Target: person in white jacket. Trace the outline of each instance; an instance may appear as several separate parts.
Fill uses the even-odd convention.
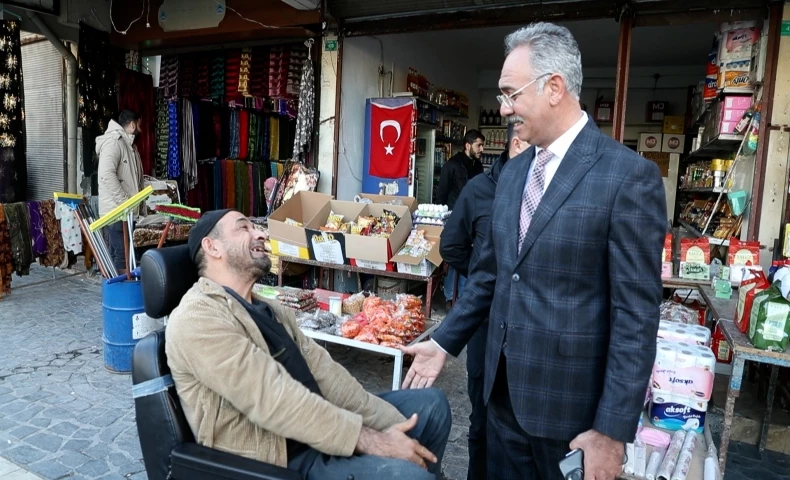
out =
[[[140,132],[140,118],[138,114],[127,109],[120,113],[117,121],[111,120],[105,134],[96,138],[95,150],[99,158],[98,171],[99,203],[99,215],[104,216],[142,190],[143,184],[143,169],[140,155],[134,143],[135,136]],[[105,228],[109,251],[118,273],[125,272],[125,261],[122,222],[116,222]]]

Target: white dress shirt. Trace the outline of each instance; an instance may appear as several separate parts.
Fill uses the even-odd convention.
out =
[[[582,112],[581,118],[570,128],[552,143],[547,149],[554,155],[548,162],[545,167],[545,180],[543,189],[545,193],[550,183],[557,171],[564,157],[574,141],[587,123],[588,117],[586,113]],[[534,160],[530,167],[527,178],[531,176],[535,166]],[[536,146],[535,156],[537,156],[543,149]],[[528,182],[525,182],[524,190],[526,190]]]

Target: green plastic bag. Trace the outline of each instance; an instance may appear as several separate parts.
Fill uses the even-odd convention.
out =
[[[790,302],[783,297],[780,291],[781,282],[777,281],[769,288],[755,295],[750,316],[749,339],[754,346],[759,349],[784,352],[790,338]]]

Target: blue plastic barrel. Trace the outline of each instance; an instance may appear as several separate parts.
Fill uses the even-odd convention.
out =
[[[103,334],[104,356],[105,368],[114,373],[131,373],[132,353],[137,341],[133,339],[133,316],[144,312],[141,285],[140,281],[132,280],[109,284],[104,280],[102,292],[103,322]]]

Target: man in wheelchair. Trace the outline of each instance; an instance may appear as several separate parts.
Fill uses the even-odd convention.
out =
[[[451,426],[451,414],[447,398],[437,389],[395,391],[376,396],[365,391],[359,383],[320,346],[302,334],[296,324],[294,312],[252,294],[253,283],[270,270],[271,263],[264,250],[264,237],[242,213],[232,210],[206,212],[193,228],[189,237],[189,252],[201,276],[170,315],[165,333],[167,360],[184,413],[198,444],[295,470],[308,479],[372,479],[407,478],[411,480],[439,478],[442,458]]]

